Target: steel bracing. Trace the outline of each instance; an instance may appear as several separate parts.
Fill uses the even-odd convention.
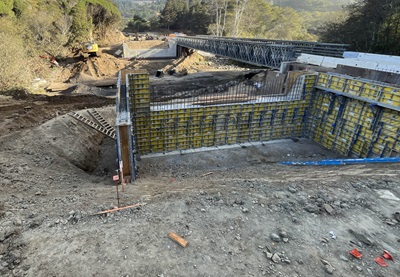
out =
[[[238,38],[203,36],[190,37],[192,36],[179,36],[177,39],[177,45],[185,47],[200,50],[227,57],[239,61],[251,64],[275,69],[280,68],[281,62],[294,61],[302,53],[338,57],[342,57],[343,53],[348,45],[342,44],[321,43],[317,42],[295,41],[273,40]]]
[[[67,114],[74,118],[89,126],[94,129],[115,140],[116,139],[115,132],[114,127],[113,129],[110,125],[110,128],[105,127],[94,122],[75,112],[71,112]]]

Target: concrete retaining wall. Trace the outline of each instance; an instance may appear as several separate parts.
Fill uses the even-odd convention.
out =
[[[170,39],[166,44],[166,47],[156,46],[146,49],[131,49],[127,43],[123,43],[123,56],[126,58],[175,58],[177,55],[177,45],[174,39]]]

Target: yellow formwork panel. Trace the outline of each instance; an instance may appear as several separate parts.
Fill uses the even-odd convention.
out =
[[[358,96],[361,92],[363,87],[363,82],[362,82],[358,80],[348,79],[347,82],[344,92]]]
[[[145,85],[142,84],[138,85],[134,85],[130,87],[132,98],[135,99],[143,97],[145,97],[149,98],[150,96],[149,89],[148,85]]]
[[[145,87],[149,87],[149,81],[145,79],[137,79],[135,80],[130,80],[129,85],[129,89],[140,89]]]
[[[354,132],[346,131],[342,132],[340,132],[340,136],[339,137],[342,142],[350,143],[354,135]]]
[[[348,76],[340,76],[332,74],[326,73],[320,73],[317,81],[317,85],[323,87],[342,92],[348,93],[357,96],[363,97],[371,100],[376,101],[398,107],[400,107],[400,88],[386,86],[382,84],[378,84],[364,80],[358,80]]]
[[[385,122],[389,122],[386,120],[400,120],[400,113],[396,111],[385,109],[382,115],[382,120],[385,120]]]
[[[383,90],[383,87],[378,85],[368,83],[364,83],[363,86],[363,88],[359,96],[367,98],[372,100],[377,101],[380,99],[382,90]]]
[[[354,145],[353,146],[351,149],[347,150],[351,152],[349,153],[352,153],[358,156],[362,156],[363,155],[363,151],[362,147]]]
[[[150,124],[147,122],[135,122],[135,131],[136,133],[143,132],[150,132]]]
[[[345,88],[347,79],[342,77],[336,76],[332,76],[330,80],[330,84],[328,84],[328,88],[339,91],[343,91]]]
[[[190,144],[190,148],[199,148],[203,146],[202,141],[200,140],[192,140]]]
[[[197,111],[192,110],[191,113],[191,115],[189,116],[191,116],[193,120],[200,120],[204,115],[204,111],[202,110],[195,110]]]
[[[150,148],[150,143],[148,142],[140,142],[136,144],[137,148],[142,152],[146,151],[146,152],[150,151],[151,147]]]
[[[150,141],[151,136],[141,135],[142,136],[137,136],[137,140],[136,138],[137,143],[149,143]]]
[[[393,146],[394,151],[398,152],[399,154],[400,152],[400,141],[398,137],[394,144],[394,148]]]
[[[354,142],[352,153],[365,153],[370,141],[364,139],[365,136],[372,137],[376,130],[370,130],[376,113],[360,101],[351,101],[346,104],[341,118],[338,117],[339,103],[336,99],[329,115],[327,114],[331,101],[325,94],[315,97],[314,100],[320,108],[309,107],[310,93],[307,99],[299,101],[205,107],[193,109],[183,109],[167,111],[151,112],[149,117],[149,108],[141,110],[140,116],[135,122],[138,132],[137,136],[146,142],[138,145],[142,147],[141,152],[148,151],[160,151],[226,144],[248,141],[276,139],[300,134],[304,131],[303,116],[306,109],[315,117],[315,122],[310,125],[316,140],[320,140],[328,147],[332,147],[338,151],[345,153],[349,150],[350,144]],[[392,144],[393,149],[399,148],[399,143],[395,138],[399,120],[394,118],[385,111],[382,115],[380,122],[385,123],[377,143],[381,145],[384,141],[388,144]],[[326,74],[326,83],[330,82],[330,87],[337,89],[344,86],[348,93],[357,93],[362,91],[359,81],[345,80],[341,77],[333,78]],[[362,92],[369,97],[375,97],[376,91],[373,87],[368,87]],[[385,96],[389,91],[382,88],[382,99],[397,100],[391,95]],[[313,90],[314,76],[306,85],[306,89]],[[139,99],[146,100],[148,96],[141,92],[135,96]],[[355,139],[355,130],[362,124],[359,137]],[[372,151],[376,153],[378,149],[373,147]],[[324,80],[321,76],[318,81]],[[138,85],[135,89],[140,89]]]
[[[399,136],[399,132],[397,131],[392,131],[385,129],[383,129],[381,133],[381,136],[385,137],[388,141],[393,141]]]
[[[321,108],[312,107],[311,112],[312,117],[310,127],[312,136],[316,141],[320,141],[325,146],[331,148],[346,155],[349,151],[359,156],[365,156],[368,154],[380,155],[390,153],[392,148],[396,153],[396,147],[399,148],[398,135],[399,126],[400,119],[397,118],[398,112],[384,108],[383,113],[379,114],[377,109],[371,108],[369,104],[361,101],[353,100],[347,102],[343,112],[342,117],[338,118],[337,103],[333,106],[332,114],[328,115],[324,113],[327,109],[328,101],[324,94],[318,93],[314,99],[314,103]],[[376,98],[376,87],[369,86],[364,92],[364,97]],[[347,93],[351,89],[354,91],[360,87],[360,82],[348,82]],[[378,133],[377,129],[379,126],[384,126]],[[334,131],[331,124],[337,124]],[[377,140],[371,146],[371,140]]]
[[[379,140],[375,142],[372,145],[372,151],[375,153],[382,153],[382,152],[385,147],[385,145],[381,143],[380,142]],[[382,143],[382,140],[381,141]]]
[[[135,99],[135,103],[134,104],[137,109],[137,107],[141,107],[145,106],[148,107],[149,105],[149,99],[144,97],[145,98],[139,98]]]
[[[326,73],[320,73],[319,75],[318,73],[317,83],[315,83],[319,86],[324,86],[326,87],[329,82],[331,75],[330,75]]]
[[[256,104],[255,104],[254,108],[254,112],[256,112],[260,113],[264,111],[265,111],[265,109],[264,105]]]
[[[132,90],[144,88],[148,88],[149,86],[149,80],[147,79],[134,79],[129,81],[129,89]]]
[[[333,147],[333,139],[328,138],[324,137],[324,139],[319,142],[325,147],[329,149],[332,149]]]
[[[360,123],[361,120],[362,122],[362,114],[361,116],[354,113],[350,111],[351,112],[345,113],[343,115],[343,119],[344,119],[348,122],[346,123],[353,125],[351,126],[355,126]]]
[[[333,149],[333,150],[338,152],[339,153],[343,155],[347,155],[349,151],[348,147],[347,147],[344,145],[336,145]]]
[[[382,96],[380,101],[386,104],[387,104],[398,107],[400,106],[400,90],[389,87],[385,87],[383,91]]]

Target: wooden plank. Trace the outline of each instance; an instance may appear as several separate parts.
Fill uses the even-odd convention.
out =
[[[121,159],[123,162],[123,175],[126,176],[133,176],[133,174],[131,171],[131,163],[130,158],[132,150],[130,147],[130,136],[129,134],[130,130],[130,126],[117,126],[118,129],[119,127],[120,139]]]
[[[112,209],[103,211],[93,214],[94,215],[99,215],[113,212],[122,210],[136,207],[142,206],[146,204],[147,203],[140,203],[136,204],[128,206]]]
[[[188,242],[181,237],[174,233],[175,232],[170,232],[169,234],[169,238],[170,238],[181,246],[185,248],[187,246]]]
[[[201,177],[203,177],[213,174],[213,172],[207,172],[209,173],[202,174]]]
[[[217,96],[201,97],[196,101],[192,102],[191,104],[195,105],[220,104],[234,103],[241,102],[245,102],[258,99],[254,97],[239,94],[239,95],[234,96],[230,95],[224,96]]]

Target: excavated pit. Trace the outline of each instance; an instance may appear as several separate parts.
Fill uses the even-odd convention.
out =
[[[30,165],[44,168],[65,167],[65,169],[77,170],[82,170],[89,174],[99,176],[108,176],[113,174],[112,170],[116,169],[116,160],[115,141],[85,124],[67,114],[54,118],[33,129],[21,132],[16,139],[13,135],[2,137],[1,145],[9,149],[20,149],[21,154],[28,154],[32,161]],[[96,109],[112,126],[115,119],[115,114],[114,107]],[[94,122],[96,122],[85,109],[77,112],[77,113]]]
[[[340,157],[337,153],[326,149],[311,140],[300,138],[273,140],[274,141],[247,143],[235,145],[195,149],[182,152],[177,151],[168,153],[154,153],[140,157],[139,165],[139,177],[145,175],[156,175],[160,171],[169,171],[172,176],[177,169],[184,169],[188,172],[200,170],[221,171],[227,169],[275,163],[283,161],[302,160],[315,160]],[[36,131],[30,133],[36,143],[32,147],[33,151],[43,156],[45,160],[64,164],[67,168],[69,164],[89,174],[111,180],[116,173],[117,166],[115,141],[72,117],[68,115],[64,115],[55,118],[38,127]],[[112,126],[115,119],[114,106],[96,109]],[[76,111],[86,118],[95,121],[86,110]],[[33,139],[26,137],[27,141]]]

